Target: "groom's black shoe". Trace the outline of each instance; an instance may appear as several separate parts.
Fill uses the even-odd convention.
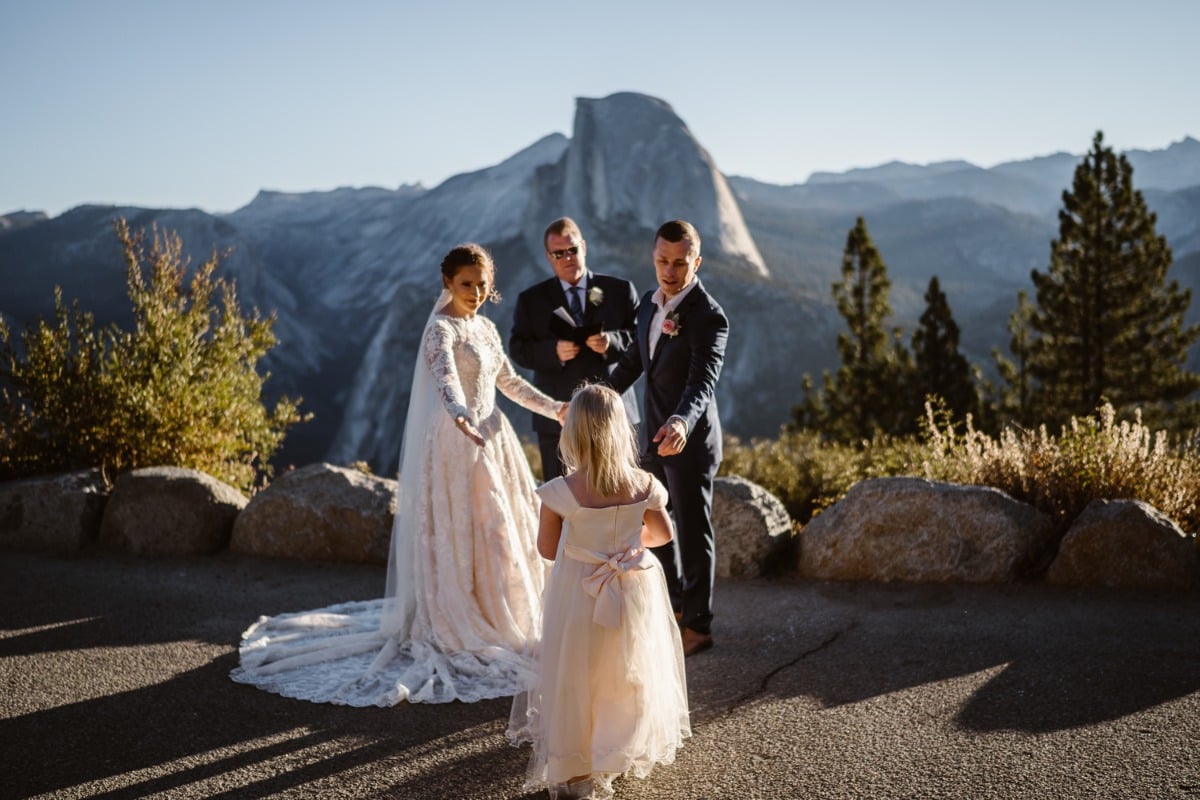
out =
[[[709,649],[713,646],[713,639],[711,634],[699,632],[687,627],[683,627],[681,635],[684,656],[690,656],[703,651]]]

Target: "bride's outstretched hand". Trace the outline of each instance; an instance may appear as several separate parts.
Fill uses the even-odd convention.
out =
[[[460,416],[455,419],[456,426],[479,447],[485,447],[485,440],[477,429],[471,424],[470,420],[462,416]]]
[[[562,402],[556,414],[557,419],[561,426],[565,421],[565,417],[570,403]]]

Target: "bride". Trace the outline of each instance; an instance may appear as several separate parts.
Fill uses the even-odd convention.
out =
[[[476,313],[488,297],[496,300],[493,259],[483,247],[468,243],[451,249],[440,264],[444,288],[424,329],[406,418],[385,596],[380,600],[346,603],[321,609],[262,618],[247,630],[239,648],[240,666],[231,672],[232,679],[289,697],[358,706],[419,702],[473,701],[516,694],[532,677],[535,644],[541,628],[541,597],[549,565],[537,552],[538,507],[534,480],[514,430],[496,404],[496,387],[521,406],[551,418],[561,418],[567,406],[541,393],[519,376],[506,356],[494,323]]]

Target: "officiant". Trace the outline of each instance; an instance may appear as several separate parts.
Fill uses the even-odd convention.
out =
[[[544,255],[555,275],[519,293],[509,343],[510,356],[516,364],[533,371],[533,384],[555,399],[568,401],[578,385],[605,380],[633,339],[639,299],[631,282],[587,270],[587,245],[576,222],[567,216],[551,222],[543,234]],[[563,473],[558,451],[561,425],[534,414],[533,423],[542,460],[543,480],[547,481]],[[631,420],[637,425],[636,402],[625,397]]]

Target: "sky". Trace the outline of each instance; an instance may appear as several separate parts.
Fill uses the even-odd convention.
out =
[[[1200,0],[859,0],[739,0],[731,2],[444,0],[0,0],[0,213],[39,209],[53,216],[83,203],[234,210],[250,202],[260,189],[297,192],[356,186],[436,185],[452,175],[492,166],[554,131],[570,136],[576,100],[635,90],[668,101],[725,173],[781,184],[802,183],[815,171],[840,171],[898,160],[918,164],[961,158],[983,167],[1061,151],[1084,153],[1098,129],[1115,149],[1162,149],[1187,135],[1200,139]]]

